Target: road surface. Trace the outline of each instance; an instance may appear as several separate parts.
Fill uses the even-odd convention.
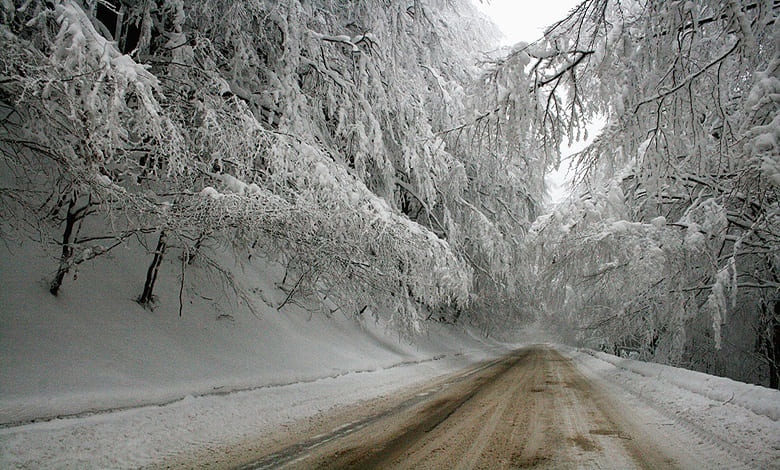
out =
[[[664,431],[663,418],[648,410],[629,407],[604,386],[589,380],[556,350],[541,345],[516,351],[508,356],[473,368],[396,399],[394,403],[374,404],[367,409],[341,415],[317,426],[329,430],[310,437],[296,432],[278,440],[275,452],[253,459],[238,454],[227,467],[250,469],[275,468],[397,468],[401,469],[480,468],[599,468],[622,469],[695,468],[741,468],[742,464],[697,438],[673,428]]]

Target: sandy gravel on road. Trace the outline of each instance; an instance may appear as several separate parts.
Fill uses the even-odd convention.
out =
[[[588,378],[576,368],[573,362],[551,347],[541,345],[522,349],[501,359],[479,365],[395,394],[337,410],[279,432],[271,439],[246,443],[221,456],[218,463],[193,456],[198,464],[213,468],[392,468],[407,469],[534,468],[545,469],[592,468],[615,469],[704,468],[746,468],[744,458],[713,444],[635,397],[593,377]]]
[[[667,456],[656,442],[637,433],[629,419],[577,371],[570,362],[554,350],[546,348],[530,348],[520,352],[505,364],[506,368],[495,375],[483,375],[470,382],[457,384],[431,401],[379,422],[355,434],[318,450],[317,455],[296,462],[295,467],[360,468],[579,468],[669,468],[677,465],[673,457]]]
[[[477,468],[532,468],[547,469],[576,468],[637,469],[679,468],[744,468],[743,463],[724,452],[705,443],[647,407],[623,402],[602,385],[586,378],[571,361],[550,347],[538,346],[523,349],[489,367],[472,374],[466,379],[448,384],[425,400],[372,421],[349,435],[334,437],[289,461],[288,468],[396,468],[400,469]]]

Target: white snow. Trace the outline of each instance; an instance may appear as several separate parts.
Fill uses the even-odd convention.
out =
[[[640,160],[643,159],[652,141],[652,138],[648,138],[641,143],[640,144],[637,151],[637,156]]]
[[[110,186],[112,183],[112,181],[108,176],[101,173],[96,173],[95,175],[95,179],[98,183],[103,185],[106,186]]]
[[[69,0],[56,5],[57,20],[62,25],[57,35],[59,47],[53,56],[67,64],[84,60],[82,53],[94,54],[95,58],[99,56],[98,65],[112,71],[115,76],[126,84],[131,83],[157,88],[159,81],[147,70],[147,66],[136,63],[130,56],[121,54],[115,45],[98,33],[78,3]]]
[[[693,437],[694,444],[712,452],[712,468],[725,468],[717,460],[718,453],[724,452],[745,462],[747,468],[777,468],[780,455],[780,391],[738,382],[724,378],[674,367],[622,358],[596,351],[557,346],[589,379],[598,381],[611,390],[615,396],[622,396],[628,406],[635,405],[637,409],[648,406],[662,416],[666,422],[652,423],[661,433],[666,425]]]
[[[699,225],[694,222],[690,222],[687,227],[685,238],[685,245],[691,249],[695,249],[703,247],[706,241],[706,239],[699,226]]]
[[[238,283],[251,292],[259,315],[254,317],[247,308],[225,297],[219,277],[194,266],[188,269],[182,318],[178,316],[179,269],[182,263],[175,252],[165,256],[156,291],[159,296],[154,311],[143,310],[136,302],[151,255],[138,247],[104,255],[82,265],[81,270],[68,276],[58,297],[49,295],[46,284],[56,267],[56,249],[41,255],[40,245],[24,244],[0,247],[0,402],[0,468],[133,468],[159,462],[173,455],[233,444],[330,408],[381,395],[505,352],[506,347],[476,338],[466,330],[434,324],[429,333],[410,343],[371,319],[359,323],[343,314],[319,311],[308,302],[275,310],[287,294],[276,286],[285,273],[279,266],[258,260],[242,266],[231,265],[234,255],[225,255],[217,261],[232,269]],[[204,196],[214,197],[215,189],[205,188]]]
[[[602,352],[587,350],[580,351],[621,369],[649,378],[655,379],[660,384],[666,383],[703,396],[719,402],[729,402],[742,407],[758,415],[770,418],[774,421],[780,420],[780,391],[760,386],[739,382],[726,378],[680,368],[619,357]]]
[[[393,393],[403,387],[463,367],[480,356],[446,358],[374,371],[356,371],[337,376],[279,386],[272,386],[222,395],[188,396],[162,407],[152,406],[72,419],[61,419],[0,430],[0,467],[53,468],[135,468],[156,464],[176,455],[193,455],[207,448],[211,450],[240,444],[253,437],[269,434],[301,419],[308,418],[338,406]]]
[[[248,190],[248,185],[244,182],[233,176],[228,174],[222,174],[218,176],[225,186],[230,192],[240,195],[244,195]]]
[[[48,294],[46,282],[56,266],[55,249],[45,256],[30,242],[0,247],[0,378],[0,468],[134,468],[159,464],[182,455],[195,455],[204,450],[226,449],[259,436],[267,436],[292,423],[338,407],[384,395],[506,351],[508,347],[478,338],[468,330],[436,325],[412,345],[370,320],[359,323],[338,313],[325,315],[310,304],[274,309],[287,295],[275,285],[284,277],[280,267],[259,261],[231,268],[239,282],[254,295],[258,317],[223,296],[219,279],[193,267],[188,270],[183,317],[178,317],[179,260],[174,254],[165,259],[157,292],[159,296],[154,312],[142,309],[134,300],[140,290],[150,255],[137,247],[109,253],[86,263],[75,279],[69,275],[58,298]],[[776,462],[780,452],[780,392],[686,370],[614,357],[603,353],[563,348],[580,366],[657,404],[666,414],[720,435],[762,462]],[[229,267],[233,256],[225,256],[218,261]]]
[[[200,195],[214,199],[220,199],[223,195],[220,193],[214,188],[210,186],[206,186],[201,190]]]
[[[658,229],[663,229],[666,224],[666,218],[663,216],[659,216],[654,218],[649,223]]]

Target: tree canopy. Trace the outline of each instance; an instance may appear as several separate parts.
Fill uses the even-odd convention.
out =
[[[562,89],[561,103],[544,108],[549,120],[584,128],[581,122],[599,114],[607,123],[593,143],[575,157],[575,196],[535,224],[531,244],[538,267],[543,311],[570,326],[573,335],[636,350],[649,358],[753,380],[765,373],[744,365],[770,364],[773,385],[777,383],[778,301],[778,211],[780,110],[777,17],[780,5],[772,1],[686,1],[672,2],[597,0],[583,2],[566,18],[549,28],[542,40],[514,53],[532,56],[534,83]]]
[[[469,120],[481,55],[497,32],[467,1],[363,2],[274,2],[68,0],[4,3],[1,96],[3,109],[2,162],[6,183],[2,207],[7,221],[24,220],[48,229],[47,241],[61,248],[60,266],[51,287],[55,295],[69,269],[140,236],[159,234],[154,265],[169,246],[193,256],[210,244],[229,245],[239,252],[274,253],[310,289],[337,299],[351,312],[388,312],[406,329],[418,329],[423,318],[453,319],[474,297],[474,272],[501,290],[513,276],[507,260],[519,242],[514,234],[528,224],[539,202],[528,187],[539,184],[542,172],[523,173],[511,153],[482,148],[476,136],[454,136],[452,129]],[[63,223],[64,234],[50,231]],[[153,299],[144,289],[143,303]]]
[[[391,318],[402,331],[419,331],[427,321],[472,322],[497,335],[534,316],[565,329],[570,339],[630,350],[654,359],[753,380],[766,364],[776,385],[780,337],[777,272],[780,98],[777,16],[780,6],[775,0],[584,0],[537,41],[490,52],[498,32],[467,0],[353,1],[9,0],[0,5],[0,167],[0,235],[7,239],[22,233],[57,251],[58,263],[49,291],[57,295],[68,272],[117,247],[141,243],[152,258],[139,302],[152,307],[154,283],[166,252],[180,254],[182,285],[185,269],[218,269],[239,296],[246,295],[210,255],[225,248],[247,263],[258,254],[285,265],[288,300],[306,291],[359,318],[366,310]],[[560,146],[583,138],[596,118],[607,122],[590,145],[575,156],[573,197],[544,214],[545,173],[560,164]],[[740,370],[736,357],[756,367]]]

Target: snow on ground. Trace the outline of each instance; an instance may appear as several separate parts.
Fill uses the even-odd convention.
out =
[[[58,298],[47,293],[47,283],[56,267],[56,260],[22,245],[0,260],[0,425],[108,409],[171,402],[187,396],[309,381],[357,371],[375,370],[484,348],[484,344],[461,331],[434,327],[432,333],[410,344],[370,318],[360,324],[338,312],[328,315],[320,311],[308,311],[291,302],[280,311],[272,307],[281,304],[286,294],[275,285],[285,274],[276,266],[259,262],[243,267],[232,266],[237,279],[254,298],[258,317],[226,298],[217,285],[222,281],[193,267],[188,270],[183,317],[178,317],[179,261],[173,252],[161,271],[158,307],[153,311],[144,310],[134,301],[142,287],[149,256],[137,249],[117,252],[83,268],[75,281],[69,275]],[[229,266],[231,260],[227,256],[221,261]]]
[[[392,393],[403,387],[464,367],[475,360],[475,356],[451,358],[363,373],[351,373],[338,377],[309,382],[220,395],[192,397],[161,407],[152,406],[105,414],[30,424],[0,430],[0,468],[135,468],[158,464],[177,455],[193,455],[206,450],[214,450],[240,444],[251,438],[270,434],[295,422],[341,406]]]
[[[220,449],[261,436],[332,409],[389,394],[507,351],[507,346],[484,340],[468,330],[436,325],[413,345],[373,321],[358,322],[337,313],[331,315],[294,305],[276,310],[286,295],[276,284],[284,275],[278,267],[264,262],[232,267],[238,281],[254,296],[258,316],[220,294],[219,279],[192,268],[188,273],[183,317],[178,317],[178,259],[172,254],[161,273],[158,308],[147,312],[134,301],[141,287],[148,255],[137,248],[114,253],[79,271],[77,280],[69,277],[59,297],[48,295],[47,282],[56,266],[54,255],[37,255],[32,246],[22,243],[0,258],[0,468],[133,468],[146,466],[209,449]],[[674,423],[686,426],[701,439],[765,468],[777,468],[780,457],[780,392],[680,369],[617,358],[602,353],[561,347],[588,376],[647,402]]]
[[[650,378],[655,378],[683,389],[706,397],[716,401],[738,405],[759,415],[770,418],[775,421],[780,420],[780,391],[775,390],[761,386],[739,382],[726,378],[664,365],[622,358],[602,352],[592,351],[584,351],[589,354],[622,369]]]
[[[165,260],[157,290],[160,299],[154,311],[145,310],[136,303],[151,256],[139,247],[110,253],[67,277],[60,295],[53,298],[46,289],[56,267],[56,253],[42,254],[39,246],[26,242],[0,249],[0,373],[0,468],[131,468],[161,461],[176,452],[191,452],[206,445],[225,445],[332,407],[370,398],[467,366],[476,361],[505,352],[507,347],[477,337],[467,330],[434,324],[429,334],[416,338],[414,345],[371,318],[359,323],[344,314],[318,311],[310,305],[291,303],[277,311],[287,294],[276,285],[285,275],[279,266],[261,261],[239,266],[226,254],[219,261],[233,270],[237,280],[252,296],[258,316],[222,294],[220,277],[193,267],[188,270],[182,318],[178,316],[179,260],[174,252]]]
[[[623,396],[626,401],[639,400],[662,414],[669,421],[658,425],[681,427],[707,445],[737,457],[750,466],[760,468],[780,468],[780,423],[778,419],[780,407],[780,391],[738,382],[693,371],[657,364],[625,359],[595,351],[558,346],[559,350],[574,361],[577,366],[588,378],[598,381],[612,389],[614,396]]]

